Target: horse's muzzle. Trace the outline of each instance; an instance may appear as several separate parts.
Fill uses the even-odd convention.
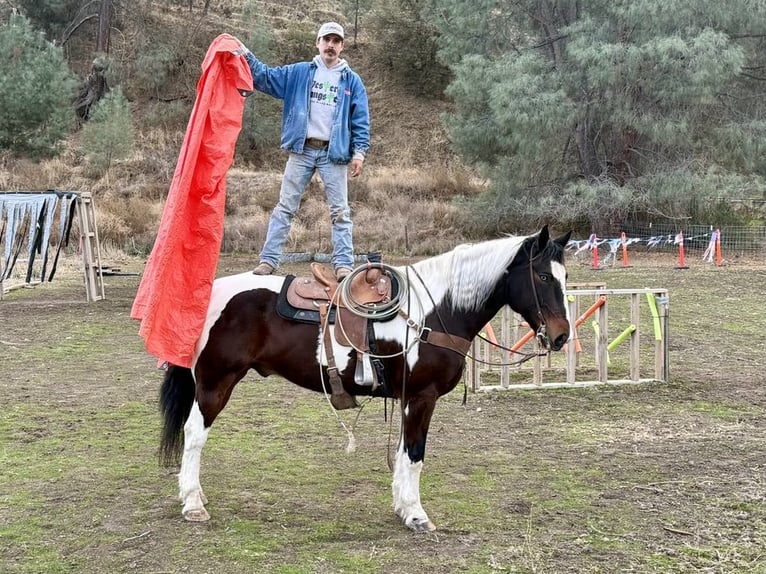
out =
[[[560,350],[565,345],[569,338],[568,333],[563,333],[550,342],[550,348],[555,351]]]
[[[569,323],[565,320],[549,320],[538,329],[537,336],[541,343],[547,348],[554,351],[560,351],[569,339]]]

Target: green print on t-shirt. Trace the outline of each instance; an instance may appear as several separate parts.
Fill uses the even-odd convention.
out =
[[[334,86],[327,82],[319,82],[313,81],[310,97],[312,102],[314,102],[326,105],[336,105],[338,97],[337,94],[338,90],[338,86]]]

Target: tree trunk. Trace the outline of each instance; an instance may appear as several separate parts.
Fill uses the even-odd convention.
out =
[[[113,10],[113,0],[101,0],[98,18],[98,25],[95,50],[95,55],[91,70],[81,85],[79,94],[75,104],[75,109],[77,116],[81,122],[87,121],[94,107],[107,92],[106,72],[108,68],[106,56],[109,52],[110,34]]]
[[[626,127],[616,139],[614,146],[616,153],[614,160],[614,179],[620,186],[624,185],[629,178],[633,176],[634,172],[633,165],[634,158],[633,151],[635,147],[638,136],[635,130]]]
[[[581,171],[582,175],[588,180],[592,180],[601,176],[603,172],[603,168],[597,154],[597,143],[598,131],[589,119],[584,118],[580,120],[575,129],[575,139],[579,152]]]

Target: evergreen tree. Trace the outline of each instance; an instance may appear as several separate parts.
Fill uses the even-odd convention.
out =
[[[87,124],[83,125],[82,136],[82,147],[89,165],[100,173],[108,173],[113,161],[119,159],[123,159],[131,153],[133,146],[133,133],[131,113],[128,102],[121,89],[117,88],[109,92],[97,104]]]
[[[18,0],[17,5],[35,27],[45,32],[48,38],[53,41],[54,39],[60,42],[67,28],[77,21],[81,6],[81,0]]]
[[[67,67],[60,49],[47,42],[41,32],[34,30],[27,19],[19,15],[12,15],[7,23],[0,25],[0,148],[9,149],[17,153],[39,156],[55,154],[59,143],[74,125],[74,116],[71,104],[77,80]]]
[[[764,92],[766,3],[738,0],[723,3],[716,0],[554,0],[478,1],[456,0],[435,0],[434,23],[441,29],[441,55],[452,67],[456,78],[447,91],[455,100],[456,112],[447,119],[453,142],[466,160],[485,169],[498,193],[527,213],[537,205],[541,218],[555,201],[528,202],[529,198],[554,194],[576,202],[588,185],[621,202],[604,205],[604,209],[623,208],[608,217],[619,218],[628,210],[643,210],[655,204],[668,172],[681,171],[689,183],[675,190],[679,194],[707,192],[722,195],[727,190],[712,187],[711,169],[719,182],[740,181],[740,172],[760,177],[766,175],[762,146],[766,107],[752,96]],[[626,187],[629,193],[613,193],[615,187]],[[683,211],[683,201],[672,204]]]
[[[391,71],[394,78],[411,93],[418,96],[441,97],[450,78],[449,69],[442,64],[437,57],[438,39],[438,31],[426,17],[431,5],[431,0],[380,0],[370,19],[370,28],[377,41],[373,45],[373,56],[375,60],[382,63]]]

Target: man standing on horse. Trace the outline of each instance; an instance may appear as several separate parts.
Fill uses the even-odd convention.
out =
[[[324,185],[332,226],[333,255],[332,260],[338,280],[348,275],[353,267],[352,221],[348,199],[347,176],[356,177],[361,174],[366,153],[369,147],[370,120],[367,94],[362,80],[340,56],[344,46],[344,29],[337,22],[327,22],[319,28],[316,44],[319,53],[309,62],[302,62],[272,68],[261,62],[247,48],[245,56],[252,72],[255,89],[284,101],[282,124],[281,148],[290,153],[283,176],[278,203],[271,214],[267,234],[258,265],[252,273],[269,276],[278,267],[283,246],[289,233],[293,216],[299,207],[302,196],[314,172],[318,172]]]

